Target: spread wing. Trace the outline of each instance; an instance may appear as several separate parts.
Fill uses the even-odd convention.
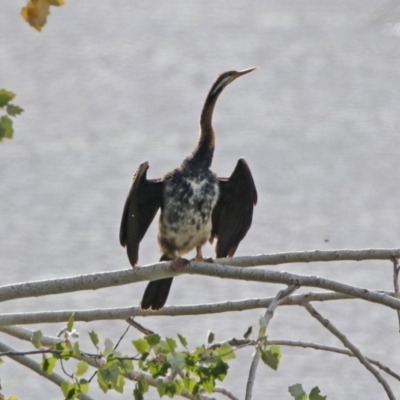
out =
[[[138,168],[133,177],[132,183],[124,206],[120,229],[120,242],[122,246],[127,248],[127,255],[132,266],[135,266],[138,261],[138,257],[139,245],[162,203],[163,182],[161,179],[157,180],[147,180],[146,175],[148,167],[148,162],[143,162]]]
[[[211,242],[214,238],[218,238],[216,246],[216,258],[233,256],[241,240],[244,238],[252,223],[253,209],[257,202],[257,192],[251,172],[245,160],[240,158],[232,174],[229,178],[218,178],[220,186],[220,196],[212,214],[212,229]]]

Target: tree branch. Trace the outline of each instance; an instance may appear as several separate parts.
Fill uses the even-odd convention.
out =
[[[127,319],[132,316],[139,317],[182,316],[221,313],[233,311],[241,311],[268,307],[274,298],[270,297],[262,299],[251,299],[194,305],[178,306],[167,306],[157,312],[141,310],[141,307],[131,307],[79,310],[44,311],[36,312],[0,314],[0,328],[9,325],[18,325],[38,323],[44,323],[67,322],[72,314],[74,317],[74,322],[81,321],[86,322],[100,320],[118,320]],[[291,296],[283,301],[282,305],[301,305],[306,301],[328,301],[348,299],[354,299],[354,297],[335,292],[321,293],[310,292],[304,294]]]
[[[162,262],[143,267],[138,267],[122,270],[98,273],[58,279],[13,284],[0,287],[0,302],[20,298],[31,297],[87,290],[94,290],[107,287],[118,286],[142,281],[159,279],[179,275],[171,269],[171,262]],[[229,266],[240,266],[245,267],[294,263],[329,261],[389,260],[395,257],[400,257],[400,249],[366,249],[364,250],[350,250],[295,252],[221,259],[215,264],[192,262],[189,267],[185,268],[182,273],[201,274],[226,278],[250,280],[261,280],[255,275],[247,274],[241,269],[237,269],[235,274]],[[275,283],[290,284],[289,279],[297,279],[295,274],[278,275],[286,273],[277,273],[270,271],[263,271],[271,273],[263,276],[261,281]],[[325,288],[323,281],[330,282],[318,277],[321,282],[319,287],[331,290],[330,286]],[[304,282],[300,282],[302,286],[315,286],[305,279]],[[389,306],[400,310],[400,302],[396,302]],[[227,270],[224,275],[222,266],[226,266]]]
[[[398,299],[400,298],[399,281],[398,283],[399,273],[400,269],[398,265],[398,258],[396,257],[392,257],[393,267],[393,275],[394,293],[394,297]],[[399,323],[399,332],[400,330],[400,310],[397,310],[397,314]]]
[[[349,349],[360,362],[360,363],[364,365],[367,370],[371,372],[383,387],[387,394],[390,400],[396,400],[396,399],[390,387],[386,381],[381,375],[371,364],[365,357],[357,347],[348,340],[346,336],[335,327],[329,320],[325,318],[314,309],[309,303],[305,303],[304,306],[309,313],[313,317],[342,342],[345,347]]]
[[[54,373],[49,374],[40,368],[40,364],[35,361],[27,356],[13,355],[8,355],[8,357],[28,368],[59,386],[60,386],[65,379],[59,375],[53,372]],[[0,343],[0,352],[17,352],[16,350],[1,342]],[[89,395],[82,394],[77,398],[84,400],[93,400]]]
[[[267,339],[268,345],[274,345],[294,347],[310,348],[312,349],[336,353],[346,355],[350,357],[355,357],[355,355],[349,350],[317,343],[300,341],[286,340],[280,339],[282,340]],[[254,346],[258,344],[258,340],[244,339],[239,339],[233,338],[218,343],[214,343],[214,344],[210,346],[211,349],[219,347],[226,343],[238,349],[243,348],[247,346]],[[399,381],[400,381],[400,376],[388,367],[384,365],[380,362],[376,360],[366,357],[366,358],[370,363],[375,365],[386,373]]]
[[[223,394],[227,397],[232,400],[239,400],[239,398],[238,398],[231,393],[231,392],[224,388],[217,386],[214,388],[214,392],[216,393],[220,393]]]
[[[271,302],[266,311],[262,323],[262,331],[266,332],[269,323],[273,317],[275,311],[278,306],[292,293],[300,287],[295,284],[291,284],[286,289],[279,291],[275,297]],[[252,396],[252,391],[254,383],[255,377],[256,372],[260,357],[261,351],[260,347],[261,346],[257,345],[255,353],[253,357],[252,363],[250,368],[249,375],[246,387],[246,391],[245,400],[251,400]],[[261,335],[264,336],[265,334]]]
[[[6,326],[0,328],[0,331],[23,340],[30,342],[33,335],[34,331],[29,329],[16,326]],[[131,380],[136,380],[143,379],[147,381],[150,386],[157,387],[157,379],[152,378],[151,375],[144,372],[136,371],[131,373],[125,374],[126,377]],[[43,335],[41,341],[44,346],[50,346],[60,341],[60,338],[46,335]],[[223,394],[233,400],[238,400],[232,393],[224,388],[216,386],[214,392]],[[77,359],[86,361],[90,365],[98,369],[99,366],[92,356],[73,357]],[[184,391],[182,397],[192,399],[198,399]],[[203,394],[198,398],[201,400],[212,400],[214,399]],[[167,382],[169,380],[163,379]],[[14,349],[9,351],[15,351]]]

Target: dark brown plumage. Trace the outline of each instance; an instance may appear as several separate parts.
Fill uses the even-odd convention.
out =
[[[200,134],[197,146],[191,155],[184,160],[181,166],[159,179],[147,179],[148,162],[143,162],[135,173],[123,212],[120,231],[120,244],[127,248],[128,257],[132,266],[137,265],[139,245],[159,208],[161,208],[158,239],[162,254],[161,261],[171,260],[175,268],[181,268],[186,262],[181,257],[196,247],[196,260],[203,260],[201,248],[207,240],[217,239],[216,250],[217,257],[232,257],[251,225],[254,205],[257,201],[257,193],[249,167],[244,159],[239,159],[235,169],[229,178],[217,178],[210,169],[215,145],[215,136],[212,124],[212,116],[217,99],[225,87],[235,79],[256,69],[251,68],[243,71],[229,71],[220,75],[213,84],[206,98],[200,118]],[[167,299],[172,281],[172,277],[149,282],[141,303],[141,308],[157,310],[163,307]]]

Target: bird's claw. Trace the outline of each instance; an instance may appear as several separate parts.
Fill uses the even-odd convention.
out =
[[[172,267],[173,271],[178,272],[182,271],[188,264],[189,266],[190,261],[184,258],[179,257],[179,258],[174,259],[172,262]]]
[[[196,257],[191,260],[192,261],[199,262],[212,263],[214,262],[212,258],[210,257]]]

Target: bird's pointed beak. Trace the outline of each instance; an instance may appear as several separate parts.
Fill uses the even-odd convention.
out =
[[[252,68],[248,68],[244,70],[236,72],[236,76],[235,74],[234,77],[235,79],[241,76],[251,72],[258,68],[259,67],[250,67]]]

